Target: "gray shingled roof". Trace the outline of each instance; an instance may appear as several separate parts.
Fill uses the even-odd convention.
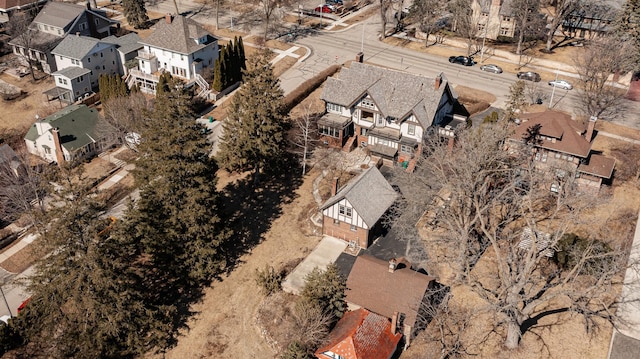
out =
[[[61,140],[61,145],[70,152],[83,147],[99,139],[100,135],[95,132],[99,122],[101,122],[101,126],[107,126],[106,122],[102,119],[96,109],[89,108],[85,105],[71,105],[58,112],[43,119],[40,122],[52,124],[50,126],[59,128]],[[26,140],[35,141],[39,137],[36,126],[34,123],[30,128],[25,137]]]
[[[443,94],[448,85],[448,79],[441,73],[442,83],[436,91],[435,86],[435,79],[386,68],[353,62],[350,68],[342,68],[338,78],[328,78],[325,84],[321,99],[328,102],[350,107],[367,94],[371,97],[382,114],[386,117],[392,117],[402,120],[412,112],[424,128],[430,127]],[[453,98],[458,96],[449,88]]]
[[[154,27],[154,32],[145,39],[139,42],[143,44],[183,54],[189,54],[197,51],[203,48],[208,44],[217,39],[204,29],[195,21],[179,15],[174,17],[170,25],[166,23],[165,19],[161,19]],[[196,39],[206,35],[209,39],[203,44],[196,43]]]
[[[100,40],[90,37],[74,35],[71,35],[64,38],[51,52],[53,54],[81,60],[84,57],[100,42]]]
[[[74,79],[80,76],[90,73],[92,71],[81,67],[71,66],[55,72],[51,75],[56,75],[56,74],[64,76],[70,79]]]
[[[640,340],[622,334],[616,330],[614,330],[614,334],[613,341],[611,345],[611,350],[608,359],[635,359],[638,357],[638,353],[640,353]]]
[[[47,33],[40,31],[34,31],[30,39],[29,47],[41,51],[46,52],[56,47],[63,39],[62,37],[53,34]],[[17,36],[10,40],[9,44],[15,45],[23,47],[27,47],[24,40],[26,40],[21,36]]]
[[[395,191],[383,176],[377,167],[371,167],[351,181],[344,187],[337,192],[336,195],[327,200],[321,209],[323,210],[346,198],[358,214],[369,227],[373,227],[379,219],[391,206],[395,201],[398,195]]]
[[[36,23],[40,23],[62,28],[69,24],[81,14],[87,7],[70,3],[56,2],[48,2],[36,17],[33,22]]]
[[[144,46],[140,43],[140,37],[135,33],[130,33],[123,36],[117,37],[113,35],[102,39],[101,41],[104,42],[114,44],[119,51],[126,54],[131,52],[136,51]]]

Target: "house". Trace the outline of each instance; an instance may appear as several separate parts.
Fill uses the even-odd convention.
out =
[[[433,285],[434,279],[427,275],[411,269],[411,265],[403,259],[391,259],[387,261],[365,254],[357,257],[347,279],[346,299],[349,309],[353,310],[363,308],[388,318],[399,328],[403,328],[403,334],[405,338],[405,343],[409,344],[419,323],[419,314],[428,289]]]
[[[355,178],[342,188],[338,188],[339,183],[337,178],[333,180],[332,195],[321,207],[323,218],[323,234],[337,238],[366,249],[383,230],[380,219],[396,200],[397,194],[376,167],[371,167]]]
[[[28,10],[35,6],[46,3],[47,0],[0,0],[0,28],[5,26],[15,12]]]
[[[101,38],[111,35],[111,27],[119,22],[107,18],[105,11],[91,9],[88,2],[86,6],[62,2],[48,2],[33,20],[27,37],[18,35],[9,42],[15,54],[24,58],[28,57],[38,65],[44,72],[51,74],[57,70],[56,60],[50,52],[69,34],[73,34]]]
[[[64,38],[51,52],[55,59],[58,71],[52,73],[56,86],[64,90],[58,92],[62,100],[72,103],[80,97],[97,89],[99,76],[103,74],[113,75],[122,73],[120,61],[120,56],[114,43],[102,41],[95,38],[77,35],[71,35]]]
[[[213,66],[218,56],[219,50],[217,38],[202,28],[202,26],[193,20],[180,15],[174,16],[168,14],[163,21],[159,21],[154,27],[153,33],[139,43],[144,46],[138,53],[138,69],[132,69],[127,78],[127,82],[130,87],[138,84],[142,92],[155,94],[155,90],[161,73],[165,71],[170,72],[173,77],[184,80],[189,85],[197,84],[201,89],[201,93],[209,90],[209,84],[202,78],[201,74],[205,68]]]
[[[571,116],[563,112],[547,110],[543,112],[522,114],[518,117],[520,122],[511,139],[511,143],[523,144],[529,128],[540,127],[533,144],[532,155],[537,168],[552,170],[559,176],[564,176],[569,170],[574,177],[579,190],[597,194],[603,181],[611,180],[616,160],[596,153],[591,150],[597,118],[593,117],[589,120],[586,127],[577,121],[572,120]],[[550,190],[557,193],[560,189],[559,181],[551,181]]]
[[[102,39],[102,42],[114,44],[118,55],[119,75],[128,75],[129,68],[134,67],[133,63],[137,64],[136,58],[139,50],[143,48],[143,46],[140,42],[140,37],[135,33],[130,33],[119,37],[113,36],[113,35]]]
[[[592,3],[586,2],[572,12],[567,18],[562,21],[562,30],[568,37],[579,39],[592,39],[608,32],[612,29],[612,24],[615,20],[617,13],[621,9],[622,2],[614,1],[608,1],[601,3]]]
[[[73,162],[87,158],[99,153],[113,143],[110,135],[113,131],[110,126],[99,114],[97,110],[83,105],[71,105],[54,114],[35,122],[29,129],[25,137],[26,148],[28,152],[43,158],[47,161],[61,164],[66,161]]]
[[[393,355],[402,336],[388,319],[365,309],[358,309],[358,310],[346,312],[330,333],[324,344],[315,352],[315,356],[319,359],[333,359],[337,358],[348,359],[390,359]]]
[[[477,19],[478,31],[476,36],[493,40],[503,37],[511,38],[515,36],[516,22],[511,6],[511,0],[473,0],[471,6],[473,14],[473,18]]]
[[[423,135],[431,126],[442,126],[453,118],[454,107],[457,103],[457,96],[443,74],[431,78],[361,63],[353,62],[349,68],[343,67],[338,78],[327,78],[321,98],[326,104],[326,114],[317,122],[321,138],[327,145],[348,150],[358,146],[365,149],[374,157],[382,160],[384,164],[391,165],[397,163],[406,165],[416,154],[421,152]]]

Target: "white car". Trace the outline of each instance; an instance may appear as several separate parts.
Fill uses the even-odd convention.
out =
[[[564,80],[554,80],[547,83],[551,86],[567,90],[571,90],[573,87],[570,83]]]
[[[9,324],[8,322],[10,318],[11,320],[11,316],[7,315],[5,315],[0,317],[0,321],[1,321],[8,325]]]

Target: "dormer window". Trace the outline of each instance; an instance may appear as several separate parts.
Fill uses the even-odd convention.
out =
[[[364,98],[361,102],[361,106],[366,108],[375,109],[375,105],[373,101],[369,98]]]
[[[339,214],[347,217],[351,217],[352,215],[352,209],[353,208],[342,205],[339,205]]]

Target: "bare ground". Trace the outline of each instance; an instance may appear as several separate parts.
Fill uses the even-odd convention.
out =
[[[33,124],[36,115],[43,118],[57,111],[62,107],[58,101],[54,101],[48,102],[46,97],[42,92],[50,88],[54,87],[53,81],[48,75],[34,82],[30,75],[25,76],[19,79],[2,72],[0,79],[20,88],[27,93],[15,100],[9,101],[0,100],[0,108],[3,108],[0,112],[0,127],[9,128],[13,128],[25,131]],[[37,76],[44,76],[40,74]]]

